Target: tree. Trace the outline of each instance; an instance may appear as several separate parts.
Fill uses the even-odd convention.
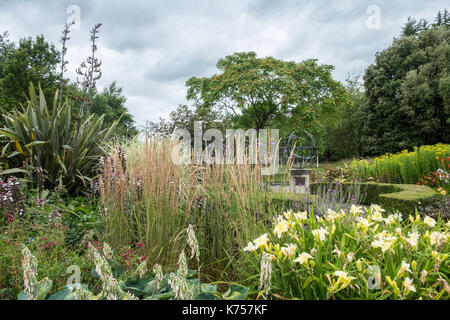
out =
[[[232,125],[230,123],[230,118],[228,114],[209,108],[205,108],[201,106],[194,106],[190,107],[186,105],[179,105],[178,108],[170,113],[170,121],[172,129],[187,129],[190,133],[193,138],[194,134],[194,121],[202,121],[202,130],[207,130],[211,128],[217,129],[223,132]]]
[[[429,24],[426,19],[422,19],[418,21],[414,18],[408,17],[407,21],[402,29],[402,36],[408,36],[415,35],[422,31],[426,30],[429,28]]]
[[[289,130],[297,128],[310,130],[317,135],[323,136],[325,131],[326,123],[337,123],[336,115],[337,105],[347,102],[348,98],[344,87],[339,82],[332,79],[331,72],[333,67],[329,65],[319,65],[316,60],[310,59],[300,63],[283,61],[270,57],[258,59],[255,52],[244,52],[234,54],[219,60],[216,67],[222,72],[209,78],[200,78],[192,77],[186,82],[187,88],[187,98],[192,101],[202,109],[213,109],[228,113],[234,123],[246,128],[262,129],[269,126],[285,130]]]
[[[0,42],[0,52],[0,88],[0,104],[5,111],[9,111],[18,106],[26,102],[26,95],[30,82],[37,84],[39,83],[43,89],[47,101],[52,101],[54,92],[57,90],[59,79],[56,69],[59,62],[59,53],[54,46],[45,41],[44,36],[36,36],[35,40],[29,38],[20,40],[17,49],[14,44],[5,41],[5,36]],[[6,50],[6,54],[2,53]]]
[[[387,152],[395,152],[418,145],[450,141],[450,28],[445,25],[431,27],[415,35],[405,36],[394,40],[392,45],[377,55],[375,63],[367,68],[364,78],[367,101],[364,111],[364,125],[362,129],[362,146],[364,155],[377,155]]]
[[[115,120],[120,119],[116,128],[115,134],[122,137],[131,137],[137,134],[138,132],[134,125],[134,120],[132,115],[128,113],[128,111],[125,105],[126,99],[122,92],[122,88],[118,87],[116,80],[99,93],[95,94],[93,99],[92,106],[90,111],[100,116],[104,114],[105,115],[104,124],[109,127]]]
[[[341,104],[338,126],[329,128],[325,137],[325,152],[323,154],[328,161],[335,161],[346,158],[354,157],[358,157],[361,147],[360,142],[362,123],[361,119],[363,116],[362,111],[366,103],[366,101],[363,84],[361,82],[361,75],[350,77],[346,80],[346,88],[349,94],[351,104]]]
[[[439,26],[444,26],[442,25],[449,26],[450,26],[450,12],[446,9],[442,10],[444,11],[438,11],[438,13],[435,19],[435,23],[433,25],[434,27]]]
[[[131,137],[137,134],[139,130],[135,129],[133,116],[129,112],[125,105],[127,100],[123,94],[122,89],[118,86],[116,81],[113,81],[110,85],[106,87],[100,92],[95,89],[92,93],[93,96],[89,112],[100,116],[105,115],[103,123],[104,127],[109,127],[116,120],[120,119],[114,130],[114,134],[121,137]],[[74,107],[74,117],[78,116],[83,103],[86,99],[83,89],[76,84],[73,83],[65,86],[65,95],[71,100]]]
[[[0,79],[4,78],[3,77],[3,71],[4,65],[6,61],[12,53],[13,52],[15,47],[13,43],[8,40],[8,36],[9,36],[8,32],[4,32],[3,34],[0,34]],[[0,113],[2,113],[5,111],[4,107],[3,107],[0,102]],[[4,125],[3,116],[0,120],[0,126]],[[0,147],[1,145],[1,140],[0,142]],[[1,97],[1,92],[0,95]]]
[[[6,61],[12,52],[14,51],[15,47],[14,43],[10,42],[8,39],[9,35],[7,31],[2,34],[0,34],[0,78],[4,77],[3,76],[3,68]]]

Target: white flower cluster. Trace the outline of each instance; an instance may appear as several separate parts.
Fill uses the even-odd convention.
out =
[[[191,254],[190,258],[196,257],[198,263],[200,260],[199,247],[198,243],[193,226],[191,225],[189,225],[187,229],[187,236],[188,234],[187,240],[189,247],[190,245],[191,250]]]
[[[35,257],[31,253],[27,247],[22,248],[23,262],[22,261],[23,266],[24,291],[24,292],[28,300],[37,300],[38,293],[37,268],[37,263]]]
[[[110,266],[106,259],[94,248],[91,244],[89,247],[89,254],[95,265],[95,270],[98,275],[102,281],[103,289],[101,294],[105,296],[107,300],[122,300],[129,299],[136,300],[138,299],[131,294],[125,293],[120,287],[117,281],[114,277]]]
[[[176,298],[182,300],[193,300],[193,292],[189,285],[188,281],[187,281],[186,277],[188,273],[186,257],[183,250],[179,257],[178,265],[179,265],[178,271],[175,273],[171,273],[169,276],[168,282],[174,293]]]
[[[154,268],[152,269],[155,274],[156,287],[158,291],[159,289],[164,276],[163,273],[162,268],[159,264],[155,264]]]
[[[264,289],[264,298],[267,298],[267,296],[270,290],[271,285],[272,271],[272,262],[273,256],[265,252],[264,252],[262,256],[261,264],[260,281],[260,289]]]

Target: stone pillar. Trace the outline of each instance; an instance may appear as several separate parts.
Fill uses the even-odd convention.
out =
[[[289,186],[290,192],[297,193],[306,193],[306,190],[309,189],[310,183],[310,175],[312,171],[312,169],[306,169],[302,168],[304,169],[291,169],[290,172],[290,181]]]

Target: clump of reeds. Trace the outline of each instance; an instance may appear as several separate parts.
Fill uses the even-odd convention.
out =
[[[239,255],[239,249],[248,237],[257,234],[265,223],[270,223],[269,210],[264,192],[260,166],[246,161],[242,164],[225,164],[201,165],[189,164],[177,165],[172,160],[172,144],[168,138],[159,136],[149,136],[142,141],[135,140],[119,147],[114,147],[108,158],[102,159],[103,172],[99,179],[100,194],[104,208],[102,214],[105,230],[105,241],[116,247],[126,247],[138,242],[143,243],[146,256],[159,262],[164,266],[175,266],[177,257],[186,244],[177,237],[191,224],[196,226],[200,250],[199,261],[210,273],[224,275]]]

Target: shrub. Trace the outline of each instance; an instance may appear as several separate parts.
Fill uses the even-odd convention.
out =
[[[370,162],[366,160],[354,161],[352,167],[357,176],[365,180],[373,178],[380,182],[414,184],[418,182],[424,175],[429,174],[438,169],[448,170],[450,166],[450,145],[446,144],[436,144],[423,146],[419,148],[415,147],[413,152],[409,152],[405,150],[400,153],[394,154],[389,153],[379,157],[375,158]]]
[[[30,99],[23,111],[15,110],[4,115],[6,125],[0,132],[0,137],[8,138],[8,143],[2,151],[2,157],[7,157],[11,162],[14,157],[18,167],[24,159],[30,160],[34,167],[41,167],[45,172],[51,186],[59,185],[60,179],[70,193],[77,193],[86,185],[90,177],[95,174],[95,170],[98,166],[99,158],[105,153],[101,145],[110,135],[117,122],[107,129],[102,129],[103,116],[96,118],[93,114],[81,119],[73,118],[71,105],[67,101],[58,107],[56,93],[52,111],[49,111],[43,92],[39,86],[39,96],[37,96],[34,87],[30,85]]]
[[[330,166],[328,166],[323,173],[319,176],[320,181],[325,182],[346,182],[355,180],[355,177],[353,177],[353,173],[351,169],[352,168],[347,167],[343,168],[334,168]]]
[[[314,213],[288,211],[274,219],[273,227],[243,248],[250,265],[256,267],[248,276],[251,282],[251,288],[260,290],[259,294],[274,299],[433,299],[450,299],[449,276],[449,240],[450,223],[445,224],[441,219],[435,220],[429,217],[422,218],[410,216],[403,222],[400,214],[392,214],[383,219],[383,208],[373,205],[364,212],[361,207],[354,206],[347,212],[329,210],[325,217],[317,218]]]
[[[37,270],[42,277],[48,277],[52,279],[55,286],[58,287],[65,285],[68,278],[67,268],[73,265],[79,266],[81,272],[81,281],[88,283],[93,283],[90,267],[83,250],[67,250],[65,243],[64,227],[59,223],[51,224],[37,223],[29,222],[24,219],[18,219],[13,222],[6,228],[0,229],[0,266],[0,288],[6,289],[3,298],[15,299],[22,287],[23,279],[21,253],[22,248],[25,244],[32,251],[38,264]]]

